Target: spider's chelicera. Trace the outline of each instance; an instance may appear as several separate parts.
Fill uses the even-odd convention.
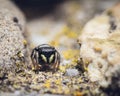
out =
[[[33,65],[34,70],[51,70],[55,71],[58,70],[60,62],[60,55],[57,50],[53,47],[47,44],[41,44],[43,45],[39,45],[39,46],[34,48],[32,52],[31,57]]]

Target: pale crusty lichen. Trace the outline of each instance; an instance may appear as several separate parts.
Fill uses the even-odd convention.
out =
[[[80,54],[80,58],[82,58],[84,65],[88,66],[87,67],[87,71],[91,81],[93,82],[97,82],[102,86],[108,86],[108,84],[110,84],[113,71],[114,72],[116,72],[116,68],[119,68],[120,66],[119,60],[120,58],[120,37],[120,21],[120,15],[118,12],[120,6],[119,4],[109,10],[109,12],[105,12],[99,16],[97,16],[88,22],[83,29],[82,33],[79,38],[80,44],[81,42]],[[89,63],[86,63],[87,62]]]

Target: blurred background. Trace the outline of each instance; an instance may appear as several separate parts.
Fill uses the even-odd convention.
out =
[[[50,14],[54,13],[52,12],[56,10],[57,6],[58,6],[67,2],[69,3],[70,2],[79,3],[79,6],[86,7],[94,6],[96,8],[91,10],[91,11],[94,10],[96,10],[97,13],[100,12],[104,11],[105,9],[110,7],[114,5],[115,4],[120,1],[120,0],[11,0],[17,4],[17,6],[19,6],[22,11],[23,11],[27,18],[27,20],[35,18],[40,18],[38,17],[44,16]]]
[[[26,26],[27,31],[29,34],[29,36],[28,36],[31,43],[31,47],[33,48],[41,44],[47,43],[56,47],[62,54],[65,59],[71,59],[71,58],[79,55],[79,46],[77,43],[78,36],[81,34],[81,31],[83,27],[90,19],[99,14],[103,12],[104,12],[104,10],[111,8],[111,7],[119,2],[119,0],[12,0],[20,9],[24,14],[26,18],[27,22]]]

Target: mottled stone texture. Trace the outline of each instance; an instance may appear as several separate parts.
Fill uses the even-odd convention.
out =
[[[120,4],[119,4],[114,7],[104,12],[104,13],[99,16],[97,16],[88,22],[84,28],[81,35],[80,34],[79,41],[81,45],[80,51],[80,55],[87,69],[90,80],[94,82],[99,82],[100,85],[106,87],[111,84],[111,78],[115,75],[120,76],[116,74],[119,73],[116,71],[120,71],[120,9]],[[120,78],[120,77],[116,77],[119,78]]]
[[[1,68],[0,72],[3,68],[5,73],[7,69],[8,70],[16,70],[16,68],[20,69],[20,66],[22,66],[21,68],[26,64],[26,60],[28,60],[28,51],[27,51],[28,49],[26,44],[27,44],[26,40],[25,39],[23,33],[24,35],[25,29],[25,19],[23,15],[17,7],[12,3],[8,0],[0,0],[0,70]]]

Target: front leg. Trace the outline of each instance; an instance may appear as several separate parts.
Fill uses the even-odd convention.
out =
[[[32,52],[31,56],[32,64],[32,70],[40,70],[41,68],[41,67],[38,61],[38,52],[34,49]]]
[[[56,59],[55,57],[55,63],[53,65],[53,72],[55,72],[59,69],[60,61],[60,55],[57,51],[55,55]]]

